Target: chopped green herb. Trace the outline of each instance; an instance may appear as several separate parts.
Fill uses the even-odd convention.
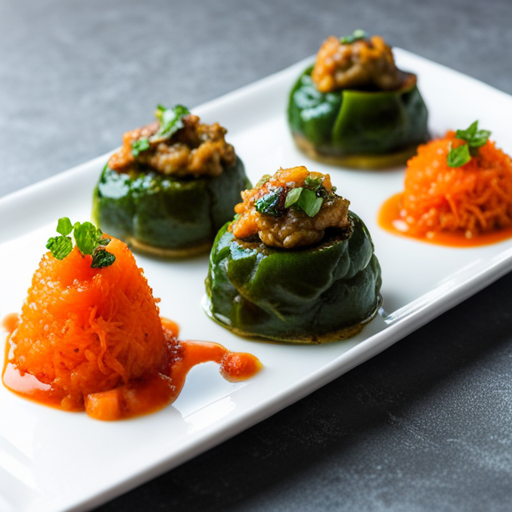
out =
[[[317,190],[322,184],[323,182],[323,178],[314,178],[310,176],[312,175],[308,175],[305,180],[305,186],[313,190]]]
[[[288,193],[286,197],[285,204],[285,208],[288,208],[297,203],[300,197],[302,192],[304,189],[301,187],[298,187],[291,189]]]
[[[468,145],[465,144],[454,149],[450,149],[447,159],[447,163],[451,168],[459,167],[468,163],[471,159],[471,157]]]
[[[470,152],[472,156],[476,156],[478,153],[478,149],[486,144],[490,136],[491,132],[487,130],[478,130],[478,121],[474,121],[466,130],[456,130],[456,138],[466,141],[469,147]]]
[[[158,132],[150,138],[151,142],[155,142],[165,140],[171,137],[176,132],[183,127],[183,118],[190,113],[188,109],[180,104],[172,108],[166,108],[161,105],[157,105],[157,110],[155,114],[160,124]]]
[[[71,238],[65,235],[73,233],[77,247],[83,255],[89,254],[93,256],[93,261],[91,266],[94,268],[102,268],[113,264],[115,260],[115,256],[105,250],[104,246],[110,242],[110,239],[104,237],[102,231],[89,222],[82,223],[78,222],[73,225],[67,217],[59,219],[57,227],[57,231],[64,236],[53,237],[49,238],[46,247],[51,251],[53,256],[60,260],[64,259],[73,249],[73,243]]]
[[[67,217],[63,217],[58,220],[57,231],[60,235],[66,236],[70,234],[73,230],[73,226],[69,218]]]
[[[91,267],[94,268],[102,268],[107,267],[111,265],[115,262],[115,256],[107,251],[101,246],[99,246],[94,250]]]
[[[274,216],[281,216],[284,212],[284,206],[282,198],[283,188],[279,187],[272,191],[259,198],[255,203],[255,207],[257,211],[263,214]]]
[[[149,139],[144,137],[137,140],[133,141],[131,145],[132,147],[132,156],[137,157],[141,152],[145,151],[150,148],[150,144]]]
[[[303,189],[298,200],[297,205],[299,207],[310,217],[314,217],[319,211],[323,203],[323,198],[317,196],[315,192],[311,190],[307,189]]]
[[[359,40],[368,39],[369,36],[367,32],[361,29],[356,29],[353,33],[353,34],[348,36],[342,37],[340,38],[340,42],[343,44],[349,44],[354,43],[354,42]]]
[[[111,239],[105,237],[97,239],[97,242],[99,246],[105,246],[109,244],[111,240]]]
[[[102,233],[100,229],[96,228],[92,223],[88,222],[81,223],[77,222],[74,226],[74,237],[79,250],[84,254],[88,254],[92,255],[95,249],[99,245],[98,241],[102,238]]]
[[[50,237],[45,247],[50,250],[53,256],[57,259],[61,260],[65,258],[72,250],[73,246],[71,238],[66,236],[60,236],[56,237]]]

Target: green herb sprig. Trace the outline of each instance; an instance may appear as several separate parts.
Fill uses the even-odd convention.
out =
[[[472,157],[477,156],[480,148],[486,144],[491,134],[491,132],[487,130],[478,130],[478,121],[474,121],[466,130],[457,130],[455,137],[466,142],[467,143],[456,148],[451,148],[447,157],[447,162],[449,166],[455,168],[464,165],[470,161]]]
[[[485,130],[478,130],[478,120],[470,125],[466,130],[456,130],[456,138],[466,141],[472,156],[476,156],[478,153],[478,149],[486,144],[491,134],[491,131]]]
[[[346,36],[340,38],[340,42],[343,44],[351,44],[355,42],[355,41],[367,39],[369,38],[369,34],[365,31],[361,29],[356,29],[353,33],[352,35]]]
[[[87,222],[82,223],[77,222],[73,225],[68,217],[58,219],[57,232],[62,236],[50,237],[46,245],[47,249],[49,249],[54,257],[60,260],[64,259],[73,250],[73,243],[70,234],[72,233],[78,248],[83,255],[92,255],[91,268],[103,268],[112,265],[115,261],[115,256],[111,253],[106,251],[105,247],[110,242],[109,238],[104,237],[102,231],[91,223]]]
[[[305,178],[304,187],[296,187],[289,189],[282,187],[275,188],[259,198],[255,203],[255,207],[258,212],[276,217],[284,215],[286,209],[293,207],[306,213],[309,217],[313,217],[317,215],[326,199],[336,191],[336,187],[332,187],[332,193],[328,192],[323,185],[323,178],[309,175]],[[271,178],[266,176],[259,182],[265,183]]]
[[[174,107],[169,109],[161,105],[158,105],[155,115],[160,123],[160,127],[157,133],[150,138],[150,142],[156,142],[168,139],[176,132],[184,126],[182,118],[191,113],[184,105],[177,105]]]
[[[321,193],[325,190],[322,186],[323,178],[314,178],[310,175],[306,177],[304,187],[296,187],[290,190],[286,198],[285,207],[288,208],[293,206],[305,212],[310,217],[314,217],[320,210],[324,200],[323,193]]]
[[[184,105],[177,105],[171,108],[167,108],[161,105],[158,105],[155,115],[160,125],[157,133],[148,138],[149,137],[143,137],[131,143],[131,152],[134,157],[138,157],[140,153],[149,149],[152,143],[160,142],[168,139],[175,133],[184,126],[182,118],[191,113]]]
[[[462,145],[456,148],[451,148],[448,154],[447,158],[447,162],[448,166],[454,168],[462,166],[469,162],[471,159],[470,149],[469,149],[468,145]]]
[[[264,214],[276,217],[282,216],[285,212],[284,197],[283,197],[285,190],[283,187],[279,187],[258,198],[255,203],[255,207],[258,212]]]
[[[150,143],[148,137],[144,137],[134,141],[131,143],[132,149],[131,151],[133,156],[136,157],[142,152],[145,151],[150,148]]]

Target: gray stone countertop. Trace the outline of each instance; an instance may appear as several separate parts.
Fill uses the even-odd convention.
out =
[[[213,1],[135,0],[0,0],[0,197],[105,153],[119,145],[121,133],[143,123],[156,104],[168,98],[192,107],[280,70],[315,52],[326,35],[351,33],[355,27],[384,35],[390,43],[445,65],[512,94],[511,28],[512,4],[509,0],[356,1],[336,0]],[[215,511],[447,511],[512,510],[512,275],[508,275],[377,356],[287,409],[189,462],[98,508],[98,512],[154,510]]]

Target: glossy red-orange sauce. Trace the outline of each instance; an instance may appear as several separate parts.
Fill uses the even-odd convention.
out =
[[[156,373],[145,378],[137,380],[111,390],[87,395],[84,399],[84,408],[78,410],[85,410],[90,417],[107,421],[124,419],[156,412],[175,401],[182,389],[188,372],[195,366],[202,363],[212,361],[220,365],[220,374],[229,382],[239,382],[254,376],[262,367],[260,361],[254,356],[248,353],[231,352],[221,345],[216,343],[203,341],[177,341],[178,327],[172,320],[162,319],[163,326],[170,335],[170,348],[173,355],[171,364],[166,373]],[[21,374],[14,363],[9,361],[10,345],[8,337],[5,347],[5,359],[2,377],[4,385],[11,391],[24,398],[49,406],[61,409],[61,393],[55,393],[50,385],[42,383],[35,377],[27,373]],[[18,325],[18,315],[13,314],[6,317],[2,325],[11,335]]]
[[[406,229],[406,224],[400,215],[400,202],[402,193],[398,193],[385,201],[380,210],[378,216],[378,223],[380,227],[393,234],[410,238],[433,244],[456,247],[474,247],[493,244],[508,239],[512,237],[512,227],[479,234],[480,235],[468,238],[463,231],[451,232],[431,232],[423,236],[416,236],[408,233]]]

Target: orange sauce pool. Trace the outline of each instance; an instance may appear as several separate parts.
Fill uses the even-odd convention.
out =
[[[380,227],[393,234],[434,244],[455,247],[474,247],[493,244],[512,238],[512,227],[480,234],[474,237],[468,238],[463,231],[451,232],[431,232],[423,236],[416,236],[407,233],[407,227],[405,222],[400,216],[400,200],[403,193],[398,193],[386,200],[381,207],[378,214],[378,223]]]
[[[8,315],[2,320],[2,326],[7,332],[12,333],[17,327],[19,323],[19,315],[16,313],[12,313]]]
[[[167,371],[154,374],[111,390],[87,395],[84,400],[84,408],[74,410],[85,410],[91,418],[108,421],[130,418],[155,412],[174,402],[181,392],[188,372],[195,366],[202,363],[212,361],[220,365],[220,374],[230,382],[244,381],[255,375],[263,366],[255,356],[248,353],[231,352],[221,345],[216,343],[203,341],[179,341],[173,336],[170,340],[170,349],[173,355],[171,364]],[[60,396],[54,394],[50,385],[42,383],[35,377],[27,373],[21,374],[13,363],[9,362],[10,348],[9,335],[5,345],[5,360],[2,375],[3,383],[9,390],[22,397],[52,407],[62,409]],[[13,314],[6,317],[1,324],[11,335],[18,325],[18,315]],[[178,333],[178,326],[170,320],[162,319],[162,326],[175,337]]]

